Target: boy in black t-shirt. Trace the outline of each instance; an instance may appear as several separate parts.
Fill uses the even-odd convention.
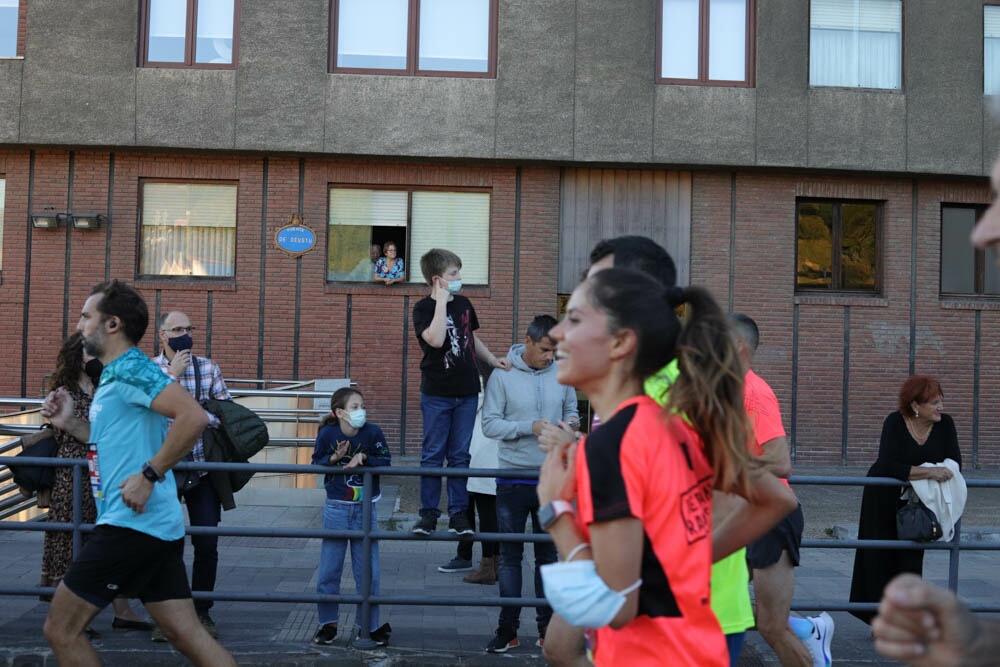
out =
[[[442,468],[445,461],[451,468],[468,468],[470,459],[469,448],[475,421],[480,384],[476,361],[477,357],[495,368],[509,369],[507,358],[497,359],[473,333],[480,325],[470,300],[458,294],[462,286],[460,270],[462,266],[460,258],[449,250],[431,249],[420,260],[421,271],[431,290],[430,295],[417,302],[413,312],[414,328],[423,352],[421,364],[421,410],[423,418],[423,437],[420,467]],[[449,530],[464,539],[472,539],[473,532],[466,517],[468,502],[465,478],[448,478],[448,500]],[[421,535],[430,535],[436,527],[441,489],[441,478],[436,476],[421,477],[421,517],[411,531]]]

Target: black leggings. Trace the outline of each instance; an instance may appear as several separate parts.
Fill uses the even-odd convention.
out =
[[[469,492],[469,503],[466,513],[467,518],[471,527],[476,530],[476,516],[477,510],[479,517],[478,532],[498,533],[498,524],[496,510],[496,496],[492,495]],[[472,561],[473,544],[472,540],[458,543],[457,553],[458,557]],[[491,541],[483,541],[482,546],[482,556],[486,558],[498,556],[499,551],[498,543]]]

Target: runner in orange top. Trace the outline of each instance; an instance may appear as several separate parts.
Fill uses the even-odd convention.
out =
[[[539,480],[540,520],[552,536],[564,561],[541,568],[550,605],[569,625],[593,629],[591,648],[595,665],[727,665],[728,657],[722,632],[709,606],[709,563],[759,537],[796,506],[793,494],[772,475],[753,463],[745,445],[750,431],[743,404],[742,369],[723,314],[707,291],[697,288],[667,290],[642,273],[613,267],[591,276],[573,292],[565,320],[549,332],[557,344],[558,380],[585,392],[605,423],[578,446],[573,442],[552,447],[547,455]],[[643,394],[643,380],[674,358],[680,349],[680,374],[665,412]],[[719,530],[713,531],[710,493],[714,486],[749,498]],[[672,309],[681,303],[689,304],[690,319],[683,330]]]

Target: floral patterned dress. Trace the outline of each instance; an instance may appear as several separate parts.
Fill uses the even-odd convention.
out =
[[[380,278],[392,280],[403,277],[405,273],[403,260],[397,257],[394,266],[390,271],[387,267],[387,260],[384,256],[376,260],[375,273]]]
[[[41,586],[56,586],[67,570],[73,559],[73,533],[61,531],[46,531],[44,538]],[[56,469],[49,510],[49,520],[53,522],[73,522],[73,504],[72,467],[61,467]],[[59,446],[57,456],[64,458],[87,458],[87,445],[74,438],[67,432],[54,428],[55,438]],[[97,517],[96,506],[89,487],[85,468],[81,475],[82,519],[83,523],[94,523]],[[84,392],[69,390],[75,404],[73,416],[85,422],[89,421],[89,411],[92,398]],[[84,541],[88,537],[84,534]]]

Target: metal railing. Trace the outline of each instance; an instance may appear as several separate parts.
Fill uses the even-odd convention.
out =
[[[231,526],[209,527],[188,527],[185,533],[272,538],[312,538],[361,539],[363,547],[362,588],[361,593],[334,595],[221,591],[192,593],[194,598],[233,601],[314,603],[329,602],[361,604],[362,611],[358,621],[362,628],[361,637],[368,637],[370,605],[507,606],[541,606],[546,604],[545,599],[528,597],[506,598],[496,596],[473,599],[461,596],[438,596],[372,595],[371,550],[375,541],[400,541],[413,540],[456,541],[456,537],[445,534],[436,534],[426,537],[407,532],[369,529],[373,510],[372,492],[374,476],[384,478],[412,476],[530,478],[538,476],[522,470],[428,468],[356,468],[349,471],[325,466],[298,464],[182,463],[177,464],[177,469],[219,470],[240,470],[256,472],[330,474],[338,475],[363,474],[363,530],[290,529]],[[923,543],[895,540],[823,539],[802,541],[802,548],[833,549],[877,548],[884,549],[949,551],[948,588],[956,591],[959,578],[960,552],[965,551],[1000,551],[1000,543],[962,542],[960,522],[950,542]],[[21,457],[17,462],[45,466],[73,466],[74,521],[70,523],[57,523],[34,520],[23,522],[0,521],[0,530],[73,531],[75,554],[79,548],[82,535],[93,530],[93,524],[82,524],[80,505],[86,459],[54,459]],[[854,486],[904,486],[903,482],[888,478],[818,476],[792,476],[789,481],[797,485]],[[877,603],[853,603],[834,600],[817,600],[807,602],[793,601],[792,609],[824,609],[834,611],[875,611]],[[551,541],[546,534],[477,533],[474,539],[487,541],[532,543]],[[52,588],[5,586],[0,583],[0,595],[29,595],[52,594]],[[966,484],[972,488],[1000,488],[1000,480],[968,479]],[[1000,603],[969,606],[973,611],[1000,612]],[[0,455],[0,467],[14,460]],[[356,640],[355,647],[364,648],[369,640]]]

